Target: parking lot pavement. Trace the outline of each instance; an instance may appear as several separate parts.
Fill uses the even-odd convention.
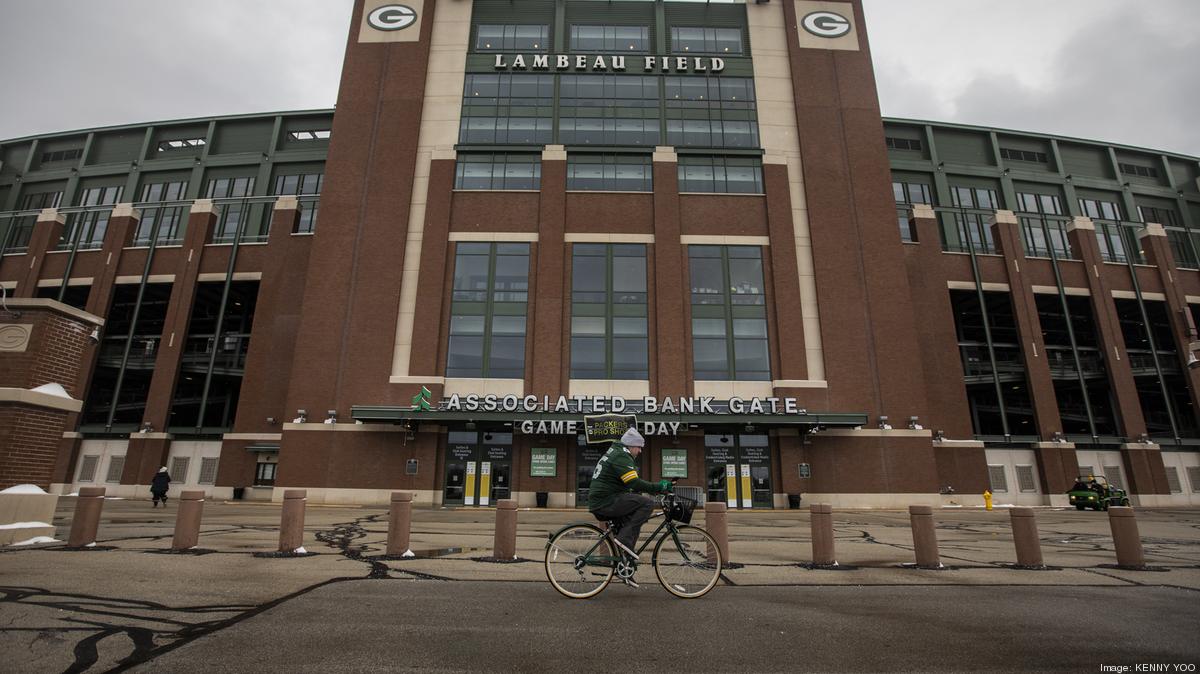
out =
[[[395,580],[398,588],[420,585],[422,594],[471,586],[476,596],[489,596],[511,586],[527,588],[543,601],[557,600],[546,582],[540,562],[548,535],[567,523],[589,518],[580,511],[520,510],[516,563],[500,564],[480,560],[492,554],[494,510],[413,509],[412,560],[383,559],[388,517],[385,508],[311,506],[307,509],[304,544],[313,556],[293,559],[260,559],[250,554],[276,549],[280,511],[278,504],[206,503],[198,555],[161,554],[170,546],[176,503],[165,509],[150,509],[148,502],[108,500],[101,521],[97,551],[70,552],[61,544],[22,548],[0,548],[0,647],[13,671],[97,671],[149,661],[182,645],[240,631],[249,619],[308,599],[364,578]],[[903,568],[914,559],[906,511],[838,511],[834,515],[838,570],[814,570],[800,566],[811,552],[808,511],[733,512],[728,515],[731,559],[741,566],[724,571],[722,587],[703,603],[710,610],[727,602],[761,603],[775,591],[795,592],[873,587],[881,599],[895,587],[924,588],[947,601],[963,601],[954,588],[988,589],[987,601],[1014,602],[1031,592],[1063,592],[1075,602],[1100,601],[1107,592],[1152,589],[1194,604],[1200,585],[1200,510],[1139,510],[1137,518],[1150,570],[1117,570],[1106,514],[1039,508],[1040,541],[1049,571],[1021,571],[1010,568],[1014,557],[1008,512],[951,509],[935,512],[943,571]],[[55,521],[59,538],[65,540],[75,499],[63,497]],[[648,568],[638,574],[644,589],[665,598]],[[527,622],[548,619],[530,604],[520,618]],[[310,610],[334,613],[320,601]],[[629,588],[607,590],[616,597]]]

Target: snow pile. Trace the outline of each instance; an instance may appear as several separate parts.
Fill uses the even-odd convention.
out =
[[[302,546],[298,548],[296,548],[293,552],[296,554],[307,554],[307,553],[306,549]]]
[[[32,484],[20,484],[0,491],[0,494],[48,494],[38,486]]]
[[[39,536],[24,541],[16,542],[9,545],[14,546],[23,546],[39,544],[57,543],[62,542],[52,537],[43,536]]]
[[[59,383],[49,383],[29,390],[33,392],[40,393],[69,400],[73,400],[69,393]]]
[[[51,524],[40,522],[17,522],[15,523],[0,525],[0,530],[20,529],[29,528],[48,528],[52,526]]]

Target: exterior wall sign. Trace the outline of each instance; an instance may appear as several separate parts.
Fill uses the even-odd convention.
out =
[[[406,0],[402,3],[386,0],[365,0],[358,39],[359,43],[419,42],[420,37],[424,0]]]
[[[855,22],[854,8],[850,3],[842,2],[805,0],[794,0],[796,23],[796,33],[800,47],[805,49],[844,50],[856,51],[860,49]]]
[[[632,412],[652,414],[693,414],[714,415],[743,414],[766,415],[807,415],[807,409],[798,406],[796,399],[789,397],[745,398],[733,397],[721,402],[710,396],[701,397],[657,398],[652,395],[631,401],[619,396],[538,396],[454,394],[442,400],[436,409],[446,411],[460,411],[593,414]]]
[[[645,72],[667,72],[720,73],[726,67],[723,59],[715,57],[649,56],[628,57],[624,55],[575,55],[557,54],[512,55],[496,54],[493,65],[496,70],[511,70],[597,72],[623,72],[630,68],[640,68]]]
[[[30,341],[32,324],[0,324],[0,351],[5,352],[25,352]]]
[[[662,467],[662,477],[667,478],[671,478],[675,477],[682,478],[687,478],[687,450],[683,449],[661,449]]]
[[[556,477],[557,472],[556,467],[557,451],[553,448],[531,448],[531,469],[530,473],[531,477]]]

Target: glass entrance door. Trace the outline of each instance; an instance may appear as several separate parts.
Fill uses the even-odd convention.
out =
[[[445,479],[443,504],[448,506],[465,505],[474,505],[475,486],[477,465],[478,432],[459,432],[451,431],[448,435],[448,441],[445,468]],[[471,498],[468,502],[468,492]]]
[[[576,473],[577,477],[576,486],[576,507],[586,508],[590,484],[597,464],[608,448],[608,444],[600,444],[590,445],[585,443],[578,445],[576,459]]]
[[[706,483],[708,501],[724,501],[730,509],[747,508],[773,508],[773,493],[771,484],[769,443],[767,435],[708,434],[705,439]]]
[[[494,505],[497,501],[511,498],[512,456],[512,433],[484,433],[482,445],[478,497],[478,504],[482,506]]]
[[[497,500],[511,498],[512,460],[512,433],[488,433],[451,431],[448,436],[443,504],[449,506],[483,506],[494,505]]]

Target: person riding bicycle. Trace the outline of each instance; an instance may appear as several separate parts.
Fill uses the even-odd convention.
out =
[[[620,441],[613,442],[610,448],[597,464],[589,489],[588,509],[596,518],[607,521],[620,520],[620,528],[615,538],[629,550],[634,550],[641,527],[650,518],[655,500],[643,493],[666,493],[672,490],[672,481],[665,480],[655,483],[640,479],[635,461],[640,454],[645,443],[643,436],[632,426],[623,435]]]

